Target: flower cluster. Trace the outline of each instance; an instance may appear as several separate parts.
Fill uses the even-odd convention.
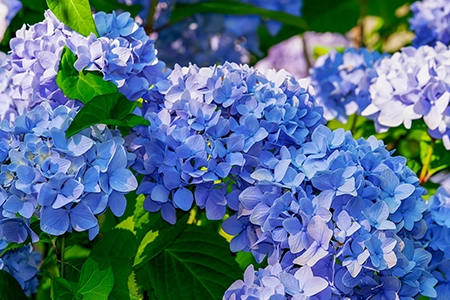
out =
[[[297,78],[305,78],[308,74],[309,69],[308,64],[314,64],[316,56],[318,50],[328,50],[328,48],[342,48],[350,46],[350,41],[340,34],[334,33],[327,33],[305,32],[302,37],[298,36],[295,36],[271,47],[267,56],[256,63],[255,68],[260,69],[274,69],[279,70],[284,69],[293,75]]]
[[[157,5],[154,23],[155,28],[164,28],[155,35],[156,45],[159,50],[159,57],[170,66],[177,64],[186,65],[192,61],[201,66],[207,66],[228,61],[248,63],[250,56],[249,52],[261,54],[259,47],[258,27],[264,23],[259,16],[236,16],[217,14],[198,14],[165,28],[168,23],[173,8],[176,3],[187,3],[200,2],[196,0],[160,0]],[[266,1],[254,0],[241,0],[246,3],[267,9],[285,12],[295,15],[300,15],[302,4],[301,0]],[[269,34],[276,35],[281,28],[281,23],[273,21],[265,22]],[[133,1],[137,3],[142,3],[142,1]],[[149,12],[143,10],[144,15]]]
[[[52,235],[61,235],[67,232],[88,230],[91,239],[99,232],[98,222],[95,216],[102,213],[109,207],[116,216],[122,216],[126,205],[125,193],[135,190],[138,183],[128,167],[134,160],[134,155],[127,153],[119,132],[111,130],[102,125],[90,127],[69,138],[64,135],[77,110],[62,106],[52,109],[49,104],[44,102],[32,110],[17,117],[11,124],[5,120],[0,125],[0,206],[1,210],[0,225],[0,237],[9,242],[23,243],[29,236],[34,243],[38,238],[29,226],[31,217],[39,217],[41,230]]]
[[[448,107],[450,96],[449,90],[450,78],[450,64],[447,58],[450,52],[447,46],[437,42],[436,47],[422,46],[418,48],[408,47],[388,58],[384,58],[375,67],[377,75],[369,89],[372,102],[362,113],[362,115],[374,120],[378,131],[384,132],[391,127],[396,127],[402,124],[409,129],[413,120],[422,118],[428,127],[430,135],[435,138],[442,139],[446,148],[450,150],[450,111]]]
[[[357,50],[353,48],[347,48],[343,54],[333,50],[326,55],[319,57],[314,67],[310,70],[311,84],[317,93],[316,97],[318,104],[324,107],[324,117],[328,120],[336,119],[342,122],[347,122],[347,117],[355,113],[361,113],[370,103],[369,86],[376,73],[373,68],[375,63],[378,61],[381,55],[377,52],[370,52],[364,48]]]
[[[285,165],[285,160],[274,157],[272,153],[278,153],[282,147],[298,146],[309,140],[310,132],[325,121],[322,116],[322,108],[316,107],[307,85],[283,71],[262,73],[247,66],[227,63],[222,66],[206,68],[176,66],[167,79],[156,84],[163,97],[159,102],[150,102],[144,105],[144,115],[152,124],[148,127],[139,127],[134,134],[128,137],[130,148],[138,156],[133,167],[139,174],[145,175],[137,192],[146,195],[145,208],[151,212],[161,210],[163,218],[171,223],[175,223],[175,208],[189,211],[194,201],[201,208],[206,208],[207,218],[217,220],[224,216],[227,204],[233,209],[238,210],[236,193],[255,181],[250,175],[254,168],[266,164],[273,168],[278,164]],[[284,169],[273,179],[288,186],[294,186],[300,183],[301,179],[296,173]]]
[[[12,20],[22,7],[22,5],[21,1],[17,0],[0,0],[0,41],[3,41],[2,40],[7,28]]]
[[[429,45],[434,46],[437,42],[441,42],[447,45],[450,44],[450,33],[449,29],[450,23],[450,8],[446,0],[426,0],[414,2],[411,6],[413,17],[409,20],[410,24],[410,29],[417,35],[413,41],[413,45],[417,47],[424,45]]]
[[[240,280],[236,281],[225,293],[223,299],[269,299],[273,300],[294,299],[307,299],[312,296],[316,295],[328,287],[328,282],[319,276],[314,276],[312,269],[308,266],[304,266],[298,269],[293,269],[288,272],[283,270],[280,264],[275,264],[259,270],[255,272],[253,265],[249,265],[244,274],[244,281]]]
[[[10,76],[11,72],[8,69],[9,65],[8,62],[9,58],[7,54],[0,52],[0,120],[6,116],[12,102],[10,84]]]
[[[261,165],[255,168],[250,175],[255,182],[235,196],[240,202],[238,212],[223,222],[223,229],[234,237],[230,245],[233,251],[252,251],[258,262],[269,254],[269,264],[280,262],[282,268],[288,272],[295,266],[310,266],[313,274],[326,280],[328,285],[321,293],[324,299],[330,299],[331,293],[339,300],[346,297],[357,299],[384,296],[388,299],[423,296],[436,297],[433,287],[436,281],[427,270],[431,256],[418,241],[417,233],[426,230],[426,226],[421,222],[426,205],[421,196],[425,193],[425,189],[419,186],[419,181],[415,174],[407,167],[405,157],[393,157],[382,143],[374,138],[355,140],[350,133],[340,129],[333,131],[321,125],[312,132],[311,139],[297,147],[282,147],[277,151],[259,156]],[[286,178],[290,178],[296,173],[296,184],[286,184]]]
[[[0,256],[0,270],[6,271],[16,279],[22,288],[25,294],[29,296],[30,294],[35,293],[39,282],[37,276],[38,269],[37,268],[40,263],[42,258],[40,252],[34,251],[31,245],[26,245],[13,250],[7,251],[4,255]],[[0,245],[0,251],[4,249]]]
[[[44,21],[31,26],[27,29],[25,25],[17,32],[17,36],[11,40],[11,62],[12,96],[14,100],[14,107],[20,115],[24,110],[34,107],[43,101],[51,101],[54,107],[63,104],[72,105],[56,84],[56,76],[59,66],[60,57],[64,46],[68,47],[79,57],[74,66],[79,70],[85,69],[99,71],[103,73],[105,80],[111,81],[117,85],[120,91],[132,101],[144,96],[164,68],[164,64],[157,59],[153,41],[148,38],[142,28],[130,18],[129,12],[118,15],[101,13],[95,14],[95,23],[100,36],[97,38],[93,33],[88,37],[84,37],[70,29],[58,20],[50,11],[46,11]]]

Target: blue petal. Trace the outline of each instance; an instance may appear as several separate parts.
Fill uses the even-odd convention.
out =
[[[138,187],[137,181],[132,172],[128,169],[115,169],[117,170],[113,171],[109,179],[109,181],[110,187],[119,192],[129,192],[134,190]]]
[[[174,194],[173,199],[174,205],[179,208],[185,211],[189,210],[192,206],[193,202],[193,196],[191,192],[187,189],[183,187],[180,187]]]
[[[44,207],[41,212],[41,217],[40,226],[43,231],[49,234],[58,236],[64,234],[68,230],[70,222],[69,221],[69,217],[68,213],[66,209],[54,209],[51,207]]]

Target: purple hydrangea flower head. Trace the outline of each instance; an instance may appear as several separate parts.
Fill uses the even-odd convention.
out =
[[[10,122],[5,120],[0,124],[1,136],[0,143],[6,154],[2,157],[2,176],[0,204],[2,215],[0,222],[0,236],[10,242],[23,243],[29,236],[33,242],[38,238],[29,227],[29,220],[33,217],[39,217],[42,231],[54,235],[61,235],[68,231],[89,231],[92,239],[97,234],[98,224],[95,216],[102,213],[109,207],[115,215],[120,216],[124,213],[126,202],[124,194],[137,188],[137,180],[127,167],[134,161],[134,156],[126,151],[123,140],[118,131],[112,130],[103,125],[94,126],[66,139],[65,133],[78,109],[61,106],[53,109],[48,102],[43,102],[30,111],[19,116]]]
[[[290,154],[287,147],[300,145],[309,140],[311,131],[324,121],[321,108],[315,106],[314,99],[305,83],[296,80],[286,72],[269,71],[265,73],[259,72],[247,66],[230,63],[213,67],[205,68],[176,66],[165,81],[160,81],[156,85],[163,97],[160,101],[145,102],[143,106],[144,115],[152,124],[148,127],[140,127],[128,138],[131,150],[136,154],[137,158],[134,168],[137,172],[145,176],[137,192],[146,195],[145,208],[150,211],[161,211],[165,220],[175,223],[174,209],[189,210],[194,202],[201,208],[205,208],[209,219],[222,219],[225,213],[227,203],[236,203],[229,206],[237,208],[238,202],[234,195],[226,192],[231,183],[238,191],[255,182],[251,170],[259,165],[261,157],[274,157],[270,162],[262,161],[275,169],[275,175],[269,179],[282,186],[294,186],[301,182],[301,177],[291,169],[284,168],[291,161]],[[284,155],[278,159],[270,153],[280,150]]]
[[[0,3],[0,41],[2,40],[5,32],[10,23],[15,16],[20,10],[22,8],[22,4],[21,1],[17,0],[1,0]]]
[[[443,0],[426,0],[414,2],[411,6],[411,10],[414,16],[409,20],[410,24],[410,29],[417,35],[413,41],[413,45],[416,47],[424,45],[429,45],[434,46],[437,42],[441,42],[447,45],[450,43],[450,32],[448,28],[450,24],[449,20],[450,12],[450,8],[447,1]]]
[[[333,50],[326,55],[319,57],[314,67],[310,71],[311,83],[316,91],[318,104],[324,107],[324,115],[327,120],[337,119],[342,122],[347,122],[347,117],[355,113],[361,113],[370,103],[369,87],[372,80],[376,77],[376,73],[373,68],[381,56],[378,52],[370,52],[364,48],[357,50],[349,47],[343,54]]]
[[[32,245],[26,245],[13,250],[10,250],[4,253],[0,258],[0,269],[9,273],[17,280],[26,295],[29,295],[36,292],[39,282],[37,277],[38,267],[42,259],[41,253],[37,251],[34,251]]]
[[[304,78],[308,76],[308,67],[307,58],[312,65],[315,61],[314,51],[315,47],[328,47],[333,48],[350,46],[350,41],[340,34],[326,33],[306,32],[303,37],[295,36],[271,47],[267,56],[256,63],[255,67],[259,69],[274,69],[279,70],[284,69],[289,72],[297,78]],[[303,38],[306,43],[306,49],[304,49],[304,45]],[[305,57],[306,54],[309,57]]]

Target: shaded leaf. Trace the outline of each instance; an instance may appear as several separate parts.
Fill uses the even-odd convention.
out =
[[[166,247],[160,254],[150,261],[149,270],[151,284],[157,298],[162,299],[221,299],[225,290],[236,280],[242,278],[242,271],[237,263],[229,249],[229,244],[215,232],[210,231],[207,228],[190,225],[174,242]]]
[[[178,216],[178,220],[176,224],[172,225],[163,220],[160,213],[156,213],[148,214],[148,222],[142,223],[141,228],[136,228],[138,238],[140,238],[140,242],[134,263],[134,267],[138,268],[144,265],[164,250],[166,246],[173,242],[178,236],[187,226],[187,222],[189,218],[189,213],[184,213],[180,218],[180,213]]]
[[[1,270],[0,271],[0,299],[9,299],[22,300],[28,299],[24,293],[23,292],[21,287],[15,278],[8,273],[8,272]]]
[[[82,295],[84,300],[91,300],[106,299],[112,291],[114,284],[114,277],[110,261],[108,260],[101,261],[97,261],[89,257],[84,264],[81,270],[80,279],[77,290],[76,296]]]
[[[229,0],[213,0],[215,1],[210,1],[191,4],[187,4],[177,3],[174,8],[171,15],[171,22],[174,23],[180,21],[197,13],[209,13],[213,12],[218,13],[236,15],[258,15],[264,18],[278,21],[284,24],[294,26],[298,28],[300,33],[307,30],[308,27],[305,21],[301,18],[285,12],[269,10],[245,3]]]

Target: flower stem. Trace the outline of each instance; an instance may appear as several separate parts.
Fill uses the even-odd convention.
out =
[[[65,260],[64,256],[65,246],[65,236],[64,234],[61,238],[60,243],[60,277],[63,278],[64,278],[64,274]]]
[[[358,114],[356,113],[355,113],[352,118],[352,121],[350,130],[353,135],[355,134],[355,130],[357,129],[356,127],[358,118]]]
[[[425,161],[425,162],[421,171],[419,179],[420,179],[420,184],[424,184],[429,178],[428,173],[428,171],[432,156],[434,148],[435,143],[435,139],[433,137],[428,148],[427,155]]]

